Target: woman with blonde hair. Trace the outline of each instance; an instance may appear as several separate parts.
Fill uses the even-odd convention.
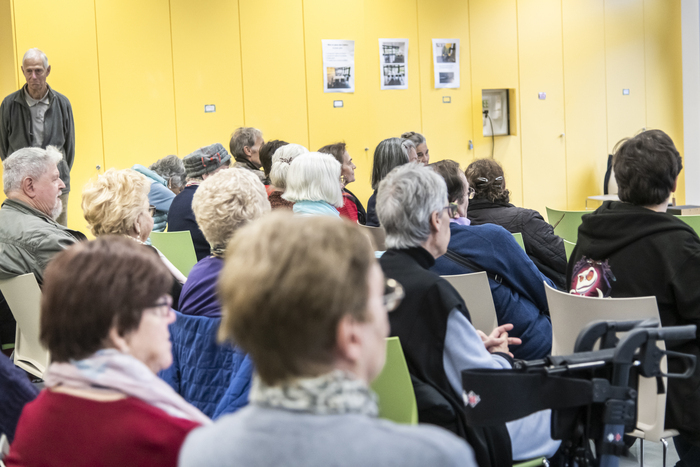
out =
[[[95,237],[106,235],[120,235],[128,237],[145,246],[154,225],[153,215],[155,211],[155,207],[149,204],[148,195],[150,188],[150,181],[144,176],[131,169],[110,169],[88,183],[83,189],[81,205],[89,228]],[[186,277],[163,255],[154,246],[147,246],[157,254],[173,276],[173,286],[171,292],[176,309],[182,285],[186,282]]]

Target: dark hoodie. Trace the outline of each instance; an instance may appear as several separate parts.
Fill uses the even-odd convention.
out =
[[[645,208],[626,203],[608,201],[593,213],[583,216],[578,235],[578,241],[569,261],[567,271],[567,283],[573,294],[577,288],[577,274],[584,269],[582,258],[600,262],[609,273],[607,283],[601,285],[605,296],[620,297],[656,296],[662,326],[694,324],[700,328],[700,240],[694,230],[681,220],[670,214],[655,212]],[[677,429],[694,442],[700,445],[700,364],[695,374],[689,380],[669,379],[669,386],[665,424],[667,429]],[[700,356],[700,341],[696,340],[679,344],[667,342],[668,349]],[[669,371],[674,372],[680,371],[679,363],[669,359]]]

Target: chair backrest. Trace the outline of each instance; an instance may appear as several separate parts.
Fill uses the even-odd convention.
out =
[[[558,291],[545,284],[546,292],[552,324],[552,355],[564,355],[572,353],[574,345],[580,331],[589,323],[598,320],[623,320],[659,318],[656,297],[609,298],[605,299],[579,296]],[[637,429],[644,433],[644,438],[659,440],[664,427],[666,399],[666,394],[657,394],[656,379],[640,377],[638,388],[638,416]],[[666,359],[661,364],[662,371],[666,373]],[[658,347],[665,351],[664,342],[658,342]]]
[[[550,225],[554,226],[554,233],[560,237],[573,243],[577,243],[578,228],[582,221],[582,216],[591,212],[588,211],[567,211],[557,210],[547,207],[547,219]]]
[[[522,233],[518,232],[514,233],[512,233],[513,236],[516,241],[521,248],[525,251],[525,247],[523,239]]]
[[[576,243],[574,243],[565,239],[563,239],[564,244],[565,248],[565,252],[567,261],[568,261],[576,245]]]
[[[411,379],[401,345],[398,337],[389,337],[386,341],[387,352],[385,365],[381,373],[371,384],[372,389],[379,397],[379,417],[399,423],[415,425],[418,421],[418,414],[416,400]]]
[[[477,329],[489,334],[498,324],[495,308],[486,272],[483,271],[475,273],[458,275],[451,275],[441,276],[445,279],[457,290],[466,304],[472,320],[472,325]]]
[[[700,235],[700,215],[679,215],[675,217],[677,217],[689,225],[696,233],[696,234]]]
[[[187,276],[194,265],[196,264],[197,260],[190,232],[188,231],[179,231],[175,232],[152,232],[150,238],[152,245],[158,249],[183,275]]]
[[[385,239],[386,235],[384,229],[381,227],[374,227],[361,225],[363,231],[369,238],[375,251],[386,251],[386,246]]]
[[[16,339],[14,353],[14,364],[35,376],[41,378],[50,362],[50,354],[41,344],[39,339],[40,329],[40,310],[41,292],[33,272],[5,280],[0,281],[0,291],[4,296],[11,311],[17,323]]]

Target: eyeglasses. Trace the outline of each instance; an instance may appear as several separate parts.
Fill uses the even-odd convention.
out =
[[[471,200],[474,198],[475,194],[475,190],[473,187],[469,187],[468,192],[468,199]]]
[[[389,278],[385,281],[385,289],[383,297],[383,302],[387,312],[391,312],[395,310],[400,304],[402,300],[405,296],[404,290],[400,283],[393,279]]]
[[[449,214],[450,218],[453,218],[457,216],[458,212],[458,205],[455,203],[450,203],[449,205],[443,208],[443,210],[449,210]]]
[[[149,215],[153,218],[156,212],[156,207],[153,205],[149,205]]]
[[[166,294],[157,301],[154,305],[150,307],[145,310],[157,316],[162,317],[168,317],[171,312],[173,301],[172,297],[170,295]]]

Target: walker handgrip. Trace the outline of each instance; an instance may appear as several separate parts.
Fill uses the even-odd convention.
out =
[[[657,340],[671,341],[696,339],[697,325],[685,325],[683,326],[676,326],[665,328],[654,329],[649,331],[650,336],[654,336]]]

